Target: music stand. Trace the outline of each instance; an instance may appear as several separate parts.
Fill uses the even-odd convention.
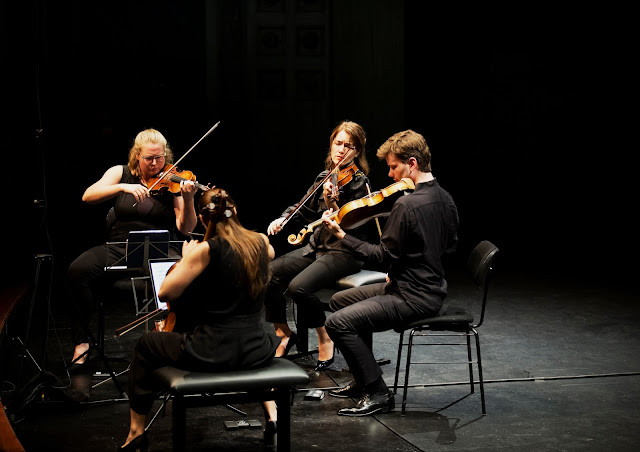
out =
[[[149,259],[165,259],[169,257],[169,247],[172,242],[181,243],[178,241],[171,241],[169,231],[167,230],[145,230],[141,231],[131,231],[126,242],[107,242],[107,246],[119,245],[120,246],[125,246],[125,255],[112,264],[105,267],[105,271],[109,272],[116,271],[135,271],[143,274],[145,276],[130,277],[136,311],[136,315],[148,312],[148,307],[153,301],[153,296],[149,297],[148,283],[150,279],[149,268]],[[145,288],[144,299],[139,304],[138,295],[136,289],[136,281],[141,280],[145,282]]]

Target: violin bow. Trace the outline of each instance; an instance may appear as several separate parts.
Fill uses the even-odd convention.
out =
[[[349,150],[332,170],[312,189],[284,219],[276,233],[280,231],[300,209],[304,204],[317,190],[321,186],[325,183],[337,168],[339,169],[340,165],[346,160],[355,149],[349,149]]]
[[[208,131],[181,157],[166,171],[164,173],[166,174],[171,172],[178,164],[182,160],[205,138],[214,130],[217,128],[221,121],[219,121]],[[154,184],[147,189],[150,191],[162,180],[162,177],[159,177]]]

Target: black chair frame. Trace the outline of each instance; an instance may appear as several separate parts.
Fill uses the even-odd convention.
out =
[[[402,409],[402,414],[405,414],[411,364],[429,365],[448,364],[467,364],[469,371],[469,381],[471,393],[475,393],[475,384],[473,366],[477,364],[478,372],[478,381],[481,398],[482,414],[486,416],[486,408],[479,336],[477,329],[483,324],[488,294],[489,284],[493,274],[492,264],[499,249],[489,241],[482,241],[473,250],[467,264],[467,269],[476,285],[482,288],[482,298],[479,321],[475,324],[473,315],[462,308],[457,306],[444,306],[439,315],[410,323],[395,330],[400,334],[393,393],[397,393],[403,346],[407,346],[407,353],[403,388]],[[411,361],[413,346],[454,346],[456,345],[466,346],[467,352],[467,361],[443,362],[431,362]],[[467,340],[463,342],[432,342],[424,343],[414,342],[415,337],[463,337]],[[473,361],[471,341],[472,335],[475,340],[475,351],[477,359]],[[409,330],[409,338],[407,343],[404,342],[404,333]]]

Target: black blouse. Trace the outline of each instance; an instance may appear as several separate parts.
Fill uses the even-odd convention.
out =
[[[380,243],[376,245],[362,241],[348,233],[343,240],[343,244],[353,250],[356,256],[379,267],[382,271],[387,271],[390,279],[386,289],[387,293],[396,293],[412,306],[419,314],[432,314],[438,312],[447,293],[447,288],[441,256],[454,252],[457,245],[458,213],[456,205],[448,192],[441,188],[436,180],[418,184],[411,194],[399,198],[394,204],[383,231]]]
[[[227,241],[215,237],[208,240],[210,260],[209,264],[199,276],[189,285],[180,298],[171,304],[171,310],[176,313],[176,331],[189,331],[184,336],[183,346],[186,353],[196,362],[205,369],[229,370],[259,367],[269,362],[275,353],[278,344],[266,331],[263,325],[262,318],[266,288],[255,298],[251,297],[240,278],[241,263]],[[269,259],[266,244],[264,244],[258,270],[264,279],[269,271]]]

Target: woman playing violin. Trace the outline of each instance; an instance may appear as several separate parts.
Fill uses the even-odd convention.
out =
[[[194,205],[195,186],[193,181],[180,182],[180,192],[175,195],[169,192],[165,192],[152,196],[148,188],[149,182],[163,170],[165,163],[173,162],[173,154],[164,136],[158,130],[148,129],[140,132],[136,137],[129,153],[128,165],[119,165],[109,168],[99,180],[86,189],[82,199],[89,204],[95,204],[114,199],[114,206],[107,219],[108,240],[114,242],[126,242],[129,231],[153,229],[166,229],[170,231],[172,240],[177,240],[177,230],[185,236],[194,230],[197,220]],[[68,271],[70,294],[73,304],[73,317],[72,334],[75,347],[73,358],[74,364],[81,364],[85,362],[89,346],[85,328],[89,320],[95,297],[94,293],[98,293],[103,280],[105,266],[112,265],[122,259],[126,252],[125,246],[101,245],[89,249],[72,262]],[[173,248],[171,252],[174,256],[179,256],[179,251]]]
[[[207,231],[204,242],[184,242],[182,259],[174,265],[163,282],[158,294],[160,300],[168,303],[177,318],[176,326],[184,332],[151,332],[141,337],[134,350],[129,378],[130,416],[130,428],[124,450],[146,450],[148,441],[144,433],[145,419],[152,406],[155,396],[150,383],[151,373],[157,368],[169,365],[188,370],[221,371],[256,368],[268,364],[273,357],[277,346],[274,339],[265,331],[262,320],[262,310],[269,273],[269,262],[275,254],[266,235],[247,230],[238,221],[235,203],[224,189],[214,188],[202,193],[199,200],[200,218]],[[277,409],[273,401],[263,404],[266,421],[265,441],[272,444],[276,431]],[[192,325],[185,330],[183,318],[187,318],[186,324]]]
[[[276,356],[285,356],[298,340],[287,324],[285,290],[298,305],[298,320],[301,326],[317,329],[319,354],[316,370],[324,370],[333,363],[333,343],[324,329],[325,316],[322,302],[313,294],[318,290],[331,286],[341,277],[358,272],[362,266],[362,262],[355,258],[349,249],[341,245],[339,241],[321,225],[314,230],[305,247],[291,251],[275,259],[271,265],[272,277],[267,290],[266,307],[266,320],[274,324],[276,335],[282,339]],[[299,203],[288,208],[268,226],[268,234],[276,234],[294,209],[305,223],[320,219],[324,211],[330,208],[337,209],[346,203],[367,195],[369,169],[365,154],[366,135],[363,128],[354,122],[342,121],[331,133],[324,171],[319,174],[307,194],[318,188],[311,196],[303,198],[304,204]],[[330,177],[320,189],[316,186],[327,177],[329,171],[353,168],[352,173],[346,176],[342,170],[333,182]],[[350,231],[359,237],[366,238],[365,230]],[[338,187],[339,179],[343,180],[342,186]]]

